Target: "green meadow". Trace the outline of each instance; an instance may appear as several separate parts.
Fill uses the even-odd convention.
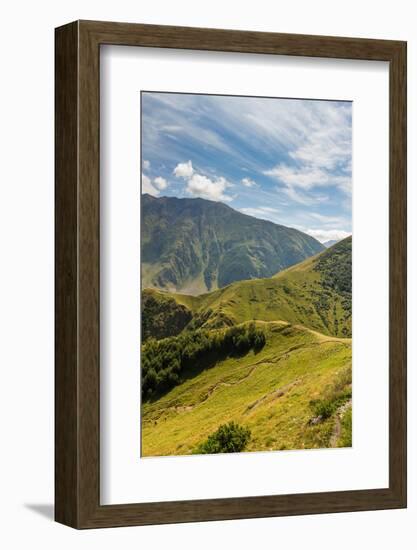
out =
[[[142,456],[162,456],[224,451],[209,451],[220,447],[216,438],[226,437],[224,426],[241,429],[246,434],[237,450],[256,451],[303,449],[351,446],[352,435],[351,316],[351,237],[326,250],[269,278],[238,281],[215,291],[197,296],[170,293],[154,289],[145,289],[142,293],[142,419],[141,434]]]

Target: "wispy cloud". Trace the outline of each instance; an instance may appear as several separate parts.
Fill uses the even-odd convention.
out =
[[[351,134],[351,110],[349,106],[326,102],[317,102],[309,111],[308,115],[304,112],[304,132],[298,134],[298,139],[293,140],[293,145],[289,148],[287,159],[264,171],[265,175],[272,177],[287,190],[296,190],[299,202],[315,196],[308,192],[320,187],[330,187],[337,188],[347,194],[351,193],[351,157],[352,153]]]
[[[238,209],[243,213],[255,217],[266,220],[271,221],[275,223],[279,223],[279,218],[280,210],[276,208],[264,206],[260,206],[258,207],[245,207]]]
[[[307,194],[299,191],[293,187],[289,186],[288,187],[284,187],[280,189],[280,193],[284,194],[286,196],[294,202],[306,206],[310,206],[319,204],[328,200],[328,197],[325,195],[320,194],[320,195],[316,194],[313,196]]]
[[[312,212],[308,215],[312,218],[320,222],[325,225],[338,226],[345,226],[348,222],[346,219],[340,216],[332,216],[320,214],[315,212]]]
[[[192,140],[195,145],[203,149],[211,149],[228,153],[233,153],[229,144],[216,129],[200,123],[204,108],[200,103],[197,96],[178,94],[150,93],[144,93],[142,100],[142,137],[146,152],[159,157],[170,155],[170,148],[160,149],[161,143],[166,138],[177,139],[176,134],[181,134],[182,139]]]
[[[143,186],[149,188],[155,194],[165,193],[176,196],[195,196],[232,203],[233,207],[259,217],[292,226],[302,225],[312,231],[350,231],[351,211],[351,104],[346,102],[161,93],[144,92],[142,96],[142,141],[143,169],[149,179]],[[267,212],[265,205],[282,207],[282,212]],[[157,178],[163,178],[168,185],[158,182]]]

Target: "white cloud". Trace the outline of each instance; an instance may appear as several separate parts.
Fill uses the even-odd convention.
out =
[[[173,174],[177,177],[181,177],[186,179],[191,177],[193,175],[194,171],[191,160],[187,161],[189,162],[181,163],[177,164],[177,165],[173,171]]]
[[[147,193],[153,196],[159,196],[160,192],[168,187],[168,183],[163,177],[159,176],[153,179],[153,180],[149,177],[146,174],[142,173],[142,193]]]
[[[186,190],[189,194],[203,198],[216,201],[229,201],[233,198],[224,193],[227,187],[232,186],[224,177],[220,177],[213,180],[201,174],[194,173],[188,180]]]
[[[143,167],[145,170],[149,170],[151,165],[150,161],[148,160],[143,160]]]
[[[146,193],[156,197],[157,196],[159,195],[160,191],[154,187],[150,178],[146,175],[142,173],[142,193]]]
[[[319,241],[323,243],[330,240],[340,240],[347,237],[352,234],[346,231],[334,229],[330,230],[318,229],[306,229],[302,230]]]
[[[224,193],[226,189],[234,185],[228,181],[223,177],[211,177],[195,172],[190,159],[188,162],[178,163],[172,173],[177,177],[182,178],[187,182],[185,189],[187,193],[194,196],[216,201],[230,201],[234,198]]]
[[[257,187],[257,185],[255,181],[250,178],[246,177],[242,179],[241,182],[244,186],[249,188],[252,187]]]
[[[168,184],[167,180],[160,176],[157,176],[153,181],[154,186],[158,189],[161,190],[163,190],[167,188]]]

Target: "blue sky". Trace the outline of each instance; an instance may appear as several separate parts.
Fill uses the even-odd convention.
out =
[[[164,93],[142,92],[142,192],[158,196],[197,197],[223,202],[244,213],[304,231],[321,241],[342,238],[351,233],[351,202],[352,104],[347,102]]]

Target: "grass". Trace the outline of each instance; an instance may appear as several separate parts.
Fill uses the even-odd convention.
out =
[[[233,421],[250,429],[251,437],[246,450],[253,451],[328,447],[335,422],[335,410],[326,418],[313,426],[310,422],[314,415],[311,402],[329,399],[333,391],[340,396],[350,390],[349,374],[351,367],[351,339],[332,337],[304,327],[280,321],[257,321],[266,334],[266,344],[259,353],[250,352],[243,357],[236,358],[230,357],[216,363],[189,378],[156,401],[142,404],[142,456],[154,456],[190,454],[223,424]],[[341,439],[347,440],[349,430],[347,413],[343,416]]]
[[[281,320],[311,328],[324,334],[345,337],[351,336],[351,315],[350,302],[344,289],[340,290],[339,285],[329,285],[329,263],[334,268],[330,261],[339,249],[337,244],[335,250],[329,249],[321,253],[279,273],[274,277],[267,279],[255,279],[236,282],[222,289],[197,296],[178,294],[169,295],[192,312],[193,318],[188,328],[198,327],[215,328],[237,324],[252,320],[274,321]],[[351,262],[349,253],[343,250],[337,255]],[[165,293],[160,292],[161,297]]]
[[[208,353],[188,365],[177,386],[142,405],[142,455],[147,456],[194,454],[220,427],[232,422],[249,429],[251,436],[244,450],[254,451],[351,446],[351,283],[350,275],[351,257],[351,239],[347,239],[329,249],[279,273],[271,278],[239,281],[219,290],[197,296],[151,291],[154,300],[164,302],[154,307],[165,314],[160,317],[151,312],[150,318],[157,329],[164,327],[166,311],[177,313],[177,307],[166,307],[167,296],[189,312],[192,317],[180,334],[193,335],[193,330],[203,328],[210,334],[254,321],[265,332],[266,342],[262,350],[252,350],[242,356]]]

